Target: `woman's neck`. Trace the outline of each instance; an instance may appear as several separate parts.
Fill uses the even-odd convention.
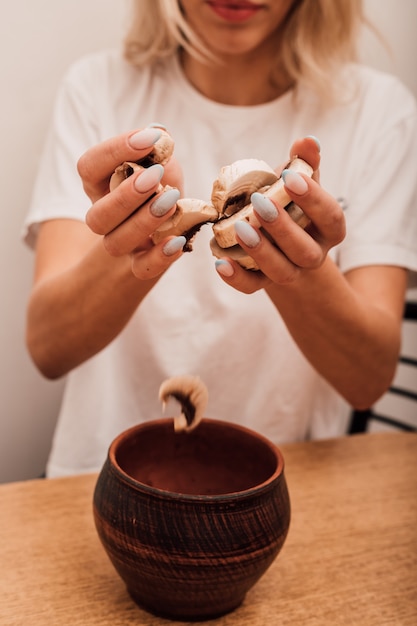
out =
[[[262,104],[274,100],[291,88],[293,83],[285,75],[272,77],[272,68],[269,58],[268,60],[239,57],[223,58],[220,64],[210,62],[205,64],[183,51],[180,58],[184,72],[191,84],[206,97],[218,103],[239,106],[246,106]]]

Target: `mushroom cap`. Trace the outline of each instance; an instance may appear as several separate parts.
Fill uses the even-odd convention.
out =
[[[231,215],[249,202],[251,194],[260,188],[274,183],[279,178],[274,170],[264,161],[257,159],[240,159],[222,168],[217,179],[213,183],[211,199],[213,205],[217,210],[219,214]]]

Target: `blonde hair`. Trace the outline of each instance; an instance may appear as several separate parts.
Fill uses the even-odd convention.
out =
[[[277,40],[277,51],[276,72],[285,72],[295,85],[303,83],[310,86],[326,101],[333,95],[336,75],[343,64],[357,60],[357,40],[362,24],[370,25],[364,15],[362,0],[296,0],[286,19],[283,36]],[[124,43],[125,57],[135,66],[151,63],[176,53],[179,49],[183,48],[203,62],[216,62],[215,57],[204,45],[190,27],[182,14],[178,0],[133,0],[133,18]]]

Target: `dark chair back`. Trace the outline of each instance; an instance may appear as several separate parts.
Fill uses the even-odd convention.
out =
[[[395,378],[392,385],[385,395],[372,407],[364,410],[353,410],[349,430],[349,434],[387,430],[399,430],[417,432],[417,306],[417,302],[408,301],[405,306],[404,312],[402,349]]]

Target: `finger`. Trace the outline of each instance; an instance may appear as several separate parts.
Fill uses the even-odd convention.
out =
[[[147,280],[155,278],[160,275],[175,261],[183,254],[183,249],[186,243],[186,239],[183,235],[176,237],[171,237],[163,242],[151,247],[148,251],[135,252],[131,254],[132,270],[133,274],[140,280]]]
[[[113,256],[120,256],[131,253],[132,251],[147,250],[152,246],[151,236],[161,225],[166,220],[176,211],[176,203],[179,198],[180,194],[179,190],[171,188],[155,196],[127,219],[119,226],[104,237],[104,245],[109,254]]]
[[[93,202],[109,191],[108,185],[110,176],[118,165],[126,161],[137,161],[142,159],[150,153],[154,145],[161,136],[161,130],[157,128],[147,128],[127,133],[111,138],[91,148],[81,156],[77,164],[78,172],[82,180],[85,191]]]
[[[161,180],[161,184],[165,185],[169,185],[179,189],[182,196],[184,193],[184,178],[182,169],[180,165],[174,155],[169,160],[164,166],[164,174]]]
[[[293,282],[299,274],[301,268],[296,265],[279,249],[265,236],[257,229],[253,227],[246,221],[240,221],[235,224],[236,235],[239,243],[242,247],[256,262],[258,266],[265,276],[275,283],[282,284],[287,284]]]
[[[287,211],[281,207],[277,207],[270,199],[258,193],[252,195],[252,203],[257,217],[264,231],[268,233],[275,246],[295,265],[301,268],[312,269],[319,267],[325,258],[326,251],[324,247],[294,221]]]
[[[266,287],[269,281],[261,271],[246,270],[230,258],[226,256],[223,258],[215,260],[215,267],[217,272],[224,282],[245,294],[250,294]]]
[[[326,250],[339,243],[344,239],[346,231],[345,218],[342,208],[335,198],[327,192],[315,181],[306,176],[290,170],[284,170],[282,174],[286,190],[293,201],[299,206],[310,219],[312,224],[306,230],[325,246]]]
[[[153,195],[159,190],[160,183],[164,170],[163,166],[156,164],[148,168],[138,171],[124,181],[110,193],[107,194],[95,202],[86,214],[86,222],[90,229],[97,234],[101,235],[105,235],[109,233],[122,223],[134,212],[140,207]]]
[[[292,145],[290,151],[290,158],[292,159],[298,156],[300,158],[309,163],[315,172],[318,171],[320,163],[320,143],[318,139],[312,135],[296,140]]]

